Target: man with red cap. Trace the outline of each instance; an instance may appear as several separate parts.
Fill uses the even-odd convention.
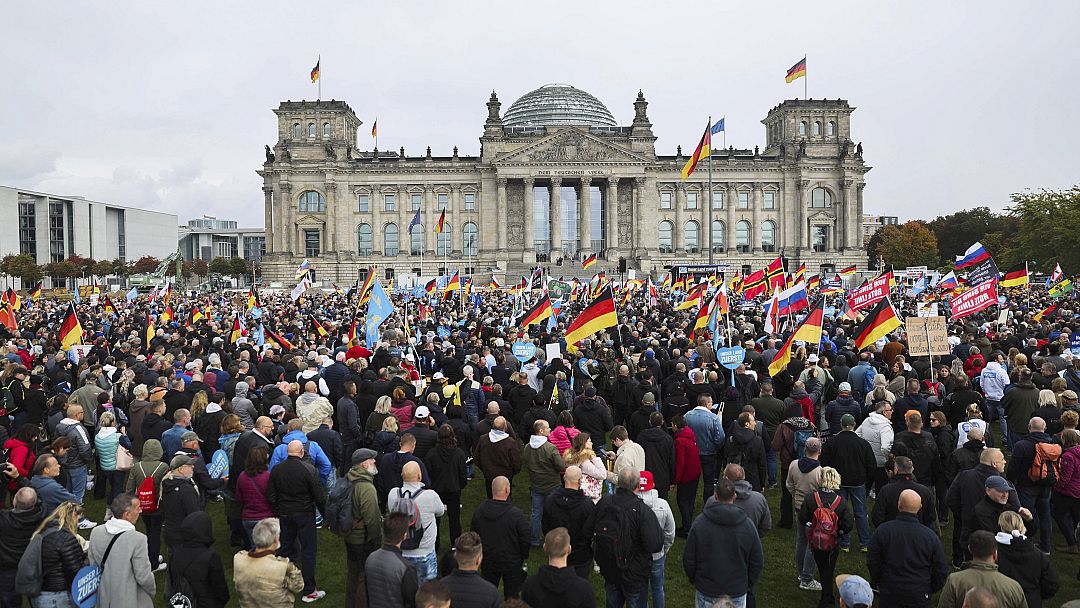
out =
[[[652,554],[652,565],[650,581],[650,593],[653,599],[653,606],[665,606],[664,583],[666,556],[674,542],[676,525],[671,507],[667,501],[659,498],[652,472],[643,469],[640,473],[639,484],[636,493],[652,511],[659,523],[663,538],[663,545],[660,551]]]

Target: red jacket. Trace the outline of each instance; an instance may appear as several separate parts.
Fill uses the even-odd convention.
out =
[[[1080,499],[1080,446],[1074,446],[1062,452],[1059,459],[1057,480],[1054,486],[1054,491],[1065,495],[1075,499]]]
[[[34,453],[27,444],[16,438],[9,438],[3,445],[3,449],[8,450],[8,462],[15,466],[21,476],[29,478],[36,458]],[[13,492],[18,489],[18,485],[15,479],[9,482],[9,489]]]
[[[690,427],[686,426],[676,433],[674,440],[676,459],[674,483],[679,484],[691,482],[699,478],[702,472],[698,449],[694,432]]]

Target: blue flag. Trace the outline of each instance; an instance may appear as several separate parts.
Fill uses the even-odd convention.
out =
[[[137,300],[138,296],[138,291],[136,287],[132,287],[132,288],[126,295],[126,300],[129,302]]]
[[[419,225],[421,220],[420,219],[420,208],[418,207],[413,218],[408,227],[408,231],[411,235],[414,227]]]
[[[370,350],[378,340],[380,335],[379,327],[393,312],[393,306],[388,296],[382,287],[380,282],[377,278],[373,283],[372,292],[370,297],[366,321],[366,344]]]
[[[260,322],[254,336],[253,336],[256,346],[261,347],[265,344],[265,332],[263,324]]]
[[[82,303],[81,302],[81,298],[78,286],[76,286],[74,296],[74,300],[76,304]]]
[[[710,130],[711,134],[717,134],[725,131],[725,118],[722,118],[712,126]]]

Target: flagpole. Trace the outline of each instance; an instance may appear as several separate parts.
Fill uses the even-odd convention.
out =
[[[319,66],[319,72],[317,80],[318,93],[317,94],[317,101],[321,99],[321,84],[322,80],[321,75],[321,53],[317,60],[317,66]]]
[[[709,234],[710,242],[707,244],[709,253],[708,256],[708,261],[710,265],[714,264],[714,253],[712,243],[713,237],[712,233],[713,227],[713,204],[712,167],[711,134],[708,142],[710,147],[708,161],[708,191],[709,195],[707,200],[708,210]],[[708,129],[712,129],[711,114],[708,120]],[[726,148],[726,129],[724,142]]]
[[[804,100],[808,98],[808,71],[806,68],[806,64],[807,56],[808,55],[804,54],[804,77],[803,75],[804,81]]]

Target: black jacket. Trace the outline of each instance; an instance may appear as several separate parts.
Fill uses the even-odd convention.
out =
[[[307,434],[309,441],[313,441],[319,445],[327,456],[335,470],[340,469],[351,455],[346,455],[341,435],[336,431],[323,423],[320,426]]]
[[[797,516],[797,529],[804,530],[812,520],[814,511],[818,507],[813,495],[818,494],[822,505],[827,508],[831,506],[838,494],[834,492],[825,490],[818,490],[807,494]],[[839,531],[843,533],[850,533],[853,523],[853,514],[849,503],[846,499],[842,499],[836,509]]]
[[[737,427],[728,437],[723,448],[726,462],[739,464],[744,468],[745,478],[751,485],[754,491],[762,492],[766,478],[766,454],[762,439],[751,428]]]
[[[610,409],[594,398],[584,398],[573,410],[575,425],[580,431],[589,433],[595,445],[603,443],[605,435],[614,427]]]
[[[1054,596],[1060,588],[1060,582],[1058,574],[1050,562],[1049,558],[1036,548],[1029,538],[1011,538],[1008,544],[1002,543],[999,536],[997,564],[999,572],[1018,582],[1021,586],[1027,599],[1029,608],[1041,608],[1044,600]]]
[[[645,455],[645,469],[653,473],[655,487],[666,489],[674,483],[675,469],[675,454],[674,441],[669,433],[658,427],[649,427],[641,432],[635,441],[643,448]]]
[[[544,405],[544,407],[531,406],[523,415],[519,427],[522,431],[520,435],[523,442],[527,444],[533,432],[533,424],[538,420],[545,420],[549,423],[549,428],[554,429],[557,425],[557,418],[555,412]]]
[[[210,516],[204,511],[199,510],[190,514],[182,521],[181,528],[183,540],[181,545],[172,549],[166,579],[174,573],[187,579],[195,593],[199,608],[220,608],[228,603],[230,595],[220,554],[212,548],[215,540]]]
[[[916,491],[922,500],[922,506],[916,519],[935,532],[938,530],[934,496],[933,491],[926,486],[917,482],[909,475],[899,475],[893,477],[891,481],[883,486],[879,492],[871,514],[871,520],[875,527],[897,518],[900,513],[898,506],[900,494],[905,490],[910,489]]]
[[[948,571],[948,564],[942,542],[936,533],[920,523],[914,514],[901,513],[894,519],[884,523],[877,528],[868,545],[867,564],[870,574],[871,586],[883,593],[903,595],[924,595],[929,602],[929,596],[943,587]]]
[[[876,468],[876,459],[873,453],[873,449],[868,442],[852,431],[842,431],[826,441],[820,458],[821,466],[829,466],[834,468],[840,473],[842,486],[861,486],[874,477]]]
[[[947,477],[948,484],[951,485],[956,478],[961,472],[972,469],[979,464],[979,460],[981,453],[985,446],[983,441],[977,440],[968,440],[960,447],[952,451],[945,471],[944,472]]]
[[[455,568],[451,573],[439,580],[449,589],[451,596],[451,605],[455,608],[499,608],[502,603],[502,595],[497,587],[480,576],[479,571],[462,571]]]
[[[985,482],[988,477],[1001,474],[993,466],[980,463],[972,469],[959,473],[949,488],[946,499],[950,510],[961,513],[961,538],[962,546],[966,544],[969,535],[974,529],[974,514],[976,505],[986,496],[985,487]],[[1010,492],[1009,503],[1015,505],[1014,510],[1019,507],[1019,501],[1015,490]],[[998,530],[995,515],[994,533]]]
[[[421,460],[424,460],[429,452],[436,444],[438,440],[438,432],[424,424],[419,424],[412,427],[406,431],[414,436],[416,440],[415,448],[412,453]]]
[[[974,507],[970,521],[965,523],[962,533],[962,541],[964,545],[972,532],[981,530],[996,534],[1000,529],[998,522],[1001,513],[1008,511],[1018,511],[1021,506],[1018,500],[1014,502],[1014,497],[1011,493],[1006,504],[1001,504],[993,500],[984,493],[983,497]],[[1028,529],[1030,535],[1033,529],[1037,527],[1037,520],[1026,520],[1025,525]]]
[[[52,523],[45,530],[51,529],[57,530],[43,537],[41,548],[42,591],[59,592],[57,591],[70,592],[72,583],[78,571],[86,562],[86,556],[74,534],[66,530],[58,530],[56,524]]]
[[[363,434],[363,429],[360,422],[358,406],[352,398],[344,395],[337,403],[336,411],[337,415],[337,427],[340,431],[342,443],[346,446],[358,446]],[[351,457],[351,453],[346,455]]]
[[[636,443],[638,442],[638,437],[643,430],[650,428],[649,417],[656,410],[654,404],[643,404],[638,407],[628,416],[627,423],[627,428],[630,439]]]
[[[184,541],[184,534],[181,529],[184,519],[190,514],[200,510],[201,506],[200,494],[193,479],[187,478],[174,477],[162,480],[161,489],[160,504],[158,513],[162,516],[162,520],[165,542],[168,547],[173,548],[177,547]]]
[[[649,580],[652,564],[651,554],[662,550],[663,540],[662,531],[655,515],[643,500],[630,491],[617,489],[615,494],[603,497],[597,505],[595,521],[600,523],[611,516],[604,514],[609,509],[622,509],[626,517],[631,550],[629,558],[624,568],[620,569],[616,564],[606,563],[601,559],[596,560],[607,583],[632,584],[645,582]]]
[[[522,418],[527,410],[532,406],[532,402],[537,393],[532,387],[527,384],[517,384],[510,389],[505,395],[505,399],[510,403],[511,409],[511,421],[516,425],[520,424]],[[522,433],[527,435],[530,433]]]
[[[483,547],[484,560],[491,564],[498,564],[504,567],[516,567],[526,560],[529,554],[531,538],[529,523],[520,509],[508,501],[489,499],[481,503],[474,511],[470,528],[481,536]]]
[[[933,437],[929,432],[924,430],[917,434],[906,430],[895,435],[892,453],[896,456],[905,456],[911,459],[913,463],[915,477],[920,483],[932,487],[938,474],[939,460],[937,445]]]
[[[449,448],[442,445],[437,445],[427,453],[426,462],[431,480],[431,487],[443,498],[450,494],[459,494],[467,483],[466,455],[462,449],[457,447]]]
[[[228,484],[230,489],[235,489],[236,483],[240,473],[245,469],[247,454],[254,447],[263,447],[267,449],[268,454],[272,452],[275,446],[272,439],[266,438],[253,430],[249,430],[242,433],[235,443],[233,449],[233,455],[230,465],[230,472]]]
[[[570,535],[571,549],[567,562],[571,567],[589,563],[593,557],[592,544],[594,529],[596,508],[591,499],[585,496],[582,491],[559,487],[546,497],[542,514],[542,532],[545,534],[551,530],[560,527],[565,527]]]
[[[1035,443],[1056,443],[1054,439],[1044,432],[1034,432],[1028,434],[1012,446],[1011,454],[1006,467],[1005,477],[1017,487],[1032,487],[1037,485],[1029,476],[1029,470],[1035,457]]]
[[[532,608],[596,608],[595,595],[588,580],[578,576],[572,567],[558,568],[545,564],[540,566],[537,573],[527,578],[522,589],[522,600]]]
[[[695,519],[689,533],[683,555],[683,568],[692,586],[704,595],[715,597],[722,595],[737,597],[745,594],[760,576],[764,565],[763,551],[756,527],[743,510],[735,505],[714,502],[705,506],[701,515]]]
[[[318,507],[320,512],[326,512],[326,496],[319,480],[319,475],[314,466],[295,456],[290,456],[271,469],[267,491],[267,500],[278,516],[286,516],[313,513],[313,507]]]
[[[146,414],[142,424],[142,440],[144,444],[146,440],[152,439],[161,440],[164,432],[172,428],[173,424],[158,414],[151,412]],[[167,458],[171,459],[172,455],[165,455]]]
[[[203,441],[201,447],[206,458],[211,458],[214,453],[220,448],[219,439],[221,432],[221,423],[228,414],[225,410],[221,410],[211,413],[205,413],[199,416],[193,423],[193,429]]]
[[[42,522],[46,515],[44,504],[39,501],[35,507],[25,510],[8,509],[0,510],[0,541],[0,570],[16,570],[20,559],[38,525]]]

